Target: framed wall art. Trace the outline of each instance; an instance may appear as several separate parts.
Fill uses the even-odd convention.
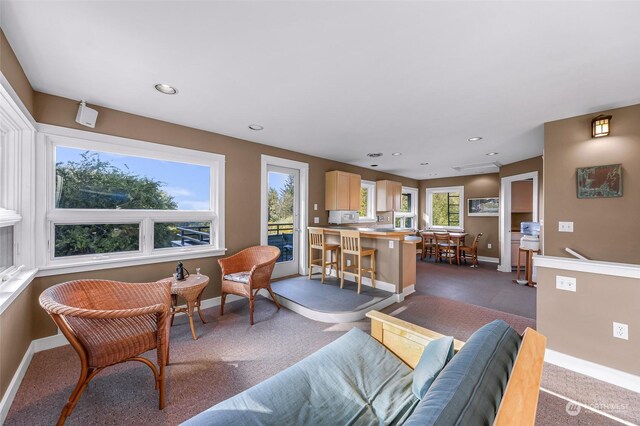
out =
[[[467,201],[467,212],[468,216],[499,216],[499,197],[489,197],[487,198],[469,198]]]
[[[577,169],[577,196],[579,199],[600,198],[622,197],[622,171],[621,164],[614,164],[612,165],[594,166]]]

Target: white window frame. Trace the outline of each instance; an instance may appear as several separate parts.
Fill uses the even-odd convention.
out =
[[[412,203],[412,208],[410,212],[394,212],[394,227],[397,218],[413,218],[413,227],[409,228],[401,227],[403,229],[418,229],[418,204],[419,192],[418,188],[407,187],[403,186],[401,194],[411,194],[413,202]]]
[[[76,272],[90,270],[221,255],[225,253],[224,230],[224,198],[225,156],[217,154],[71,129],[47,125],[38,125],[38,144],[42,149],[38,158],[38,199],[47,200],[40,204],[38,214],[39,235],[44,236],[38,244],[37,260],[40,267],[39,275],[52,275],[62,272]],[[55,209],[55,146],[62,146],[110,153],[207,166],[211,168],[210,185],[210,209],[198,211],[122,210],[82,209]],[[54,258],[54,225],[71,224],[89,224],[93,223],[140,224],[140,243],[138,251],[92,255],[70,256],[62,258]],[[153,247],[154,222],[180,222],[203,221],[211,222],[211,240],[209,245],[157,249]]]
[[[451,186],[449,187],[426,188],[426,198],[427,202],[426,207],[426,223],[428,229],[435,229],[451,231],[462,231],[464,227],[465,207],[464,186]],[[444,226],[434,226],[432,223],[432,210],[433,194],[438,193],[448,193],[451,192],[460,192],[460,204],[459,221],[460,225],[456,227]]]
[[[359,222],[376,222],[376,183],[372,181],[365,180],[361,180],[361,189],[367,189],[367,212],[366,216],[359,217]]]
[[[33,157],[35,150],[35,128],[33,119],[28,113],[15,93],[0,74],[0,131],[3,135],[0,139],[0,227],[13,227],[13,266],[0,273],[0,314],[8,307],[29,284],[36,273],[34,255],[34,227],[34,170]]]

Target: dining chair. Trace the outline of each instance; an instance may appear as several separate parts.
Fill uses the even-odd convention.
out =
[[[421,233],[422,239],[421,260],[424,260],[428,252],[429,258],[430,258],[434,255],[436,250],[435,246],[436,246],[434,239],[434,234],[431,232],[425,232]]]
[[[459,249],[462,255],[463,259],[466,265],[466,256],[467,254],[471,255],[472,267],[477,268],[478,264],[477,254],[479,241],[483,235],[483,233],[478,233],[474,239],[471,246],[463,245],[460,246]]]
[[[344,280],[345,274],[351,275],[356,278],[358,287],[357,292],[360,293],[361,289],[362,273],[369,273],[371,278],[372,287],[375,287],[375,257],[376,249],[367,248],[363,248],[361,244],[360,231],[345,230],[340,232],[341,250],[341,258],[340,262],[341,268],[341,288],[344,288]],[[366,268],[362,266],[362,262],[363,258],[369,256],[371,260],[370,267]],[[347,266],[345,259],[345,255],[353,255],[353,265]]]
[[[321,267],[321,283],[324,283],[326,274],[326,267],[329,266],[331,274],[335,265],[336,274],[337,278],[339,273],[338,266],[338,259],[340,248],[340,244],[328,244],[325,238],[324,229],[314,228],[309,228],[309,279],[311,279],[313,268],[314,266]],[[314,250],[321,250],[321,257],[314,259]],[[328,251],[330,254],[330,258],[328,262],[326,255]],[[335,254],[335,261],[334,258],[334,252]]]
[[[443,256],[448,258],[451,265],[453,259],[456,255],[456,245],[451,242],[450,238],[449,233],[435,233],[434,236],[435,240],[436,260],[442,261]]]

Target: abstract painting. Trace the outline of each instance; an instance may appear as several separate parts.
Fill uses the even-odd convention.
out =
[[[622,197],[622,171],[621,164],[577,168],[577,198],[599,198]]]

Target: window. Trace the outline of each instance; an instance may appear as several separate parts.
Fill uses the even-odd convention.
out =
[[[417,223],[418,189],[414,188],[403,187],[401,197],[401,211],[394,214],[395,219],[394,226],[398,228],[417,229],[418,225]]]
[[[359,215],[360,221],[365,222],[376,221],[376,211],[375,198],[376,186],[375,182],[362,180],[361,182],[360,205]]]
[[[55,134],[43,134],[47,148],[47,166],[46,186],[48,195],[47,210],[45,214],[45,232],[48,236],[47,253],[42,256],[44,266],[54,267],[75,264],[125,261],[129,259],[174,256],[180,252],[180,258],[224,248],[222,232],[224,157],[220,155],[100,135],[98,140],[88,140],[85,132],[77,131],[78,139]]]
[[[430,228],[463,229],[464,211],[464,187],[459,186],[455,187],[448,187],[427,189],[427,223]]]

